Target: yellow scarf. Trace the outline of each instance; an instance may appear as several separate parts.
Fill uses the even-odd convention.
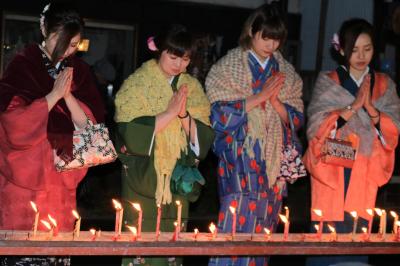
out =
[[[143,116],[154,116],[166,110],[169,101],[173,94],[171,86],[155,60],[151,60],[146,62],[136,71],[125,80],[119,92],[115,102],[116,109],[115,122],[129,122],[136,118]],[[157,185],[155,196],[157,204],[163,204],[170,203],[172,199],[172,195],[170,189],[170,181],[171,175],[177,161],[180,157],[182,151],[187,152],[187,138],[182,128],[179,119],[176,118],[169,123],[167,127],[158,133],[155,138],[154,166],[157,176]],[[192,117],[199,120],[205,124],[209,125],[210,105],[208,100],[204,93],[201,85],[196,79],[187,74],[182,73],[177,84],[178,89],[182,84],[187,84],[189,89],[187,104],[187,109],[190,113]]]

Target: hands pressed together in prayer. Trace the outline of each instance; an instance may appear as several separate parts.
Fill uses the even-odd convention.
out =
[[[71,91],[73,76],[73,68],[68,67],[61,71],[55,80],[52,90],[46,97],[48,104],[48,110],[50,111],[54,106],[60,99],[64,98],[68,108],[71,113],[72,120],[76,126],[80,128],[84,127],[87,123],[87,119],[86,115],[80,106],[77,100],[73,95]]]
[[[341,116],[346,120],[347,120],[359,110],[359,109],[364,108],[367,112],[371,119],[374,123],[375,125],[379,120],[379,116],[380,114],[378,110],[373,106],[372,101],[372,97],[370,88],[371,80],[370,75],[367,75],[362,83],[360,88],[355,99],[352,104],[343,111],[342,112]]]
[[[174,93],[170,100],[166,111],[175,117],[178,116],[183,118],[186,114],[186,105],[188,93],[188,88],[186,84],[182,84],[177,92]]]
[[[259,105],[265,104],[265,102],[269,101],[271,105],[278,114],[282,121],[286,123],[288,122],[288,115],[285,107],[283,103],[279,100],[278,96],[280,92],[283,87],[285,80],[285,74],[281,72],[275,72],[268,80],[265,84],[264,84],[260,93],[250,96],[246,98],[246,112],[250,111],[250,110]]]

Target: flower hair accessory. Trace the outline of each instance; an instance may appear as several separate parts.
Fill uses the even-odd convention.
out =
[[[336,51],[340,51],[340,46],[339,37],[337,33],[336,32],[333,36],[332,41],[331,39],[331,43]]]
[[[43,36],[46,37],[46,33],[44,24],[45,14],[49,9],[50,7],[50,3],[46,5],[40,15],[40,29]]]
[[[147,45],[149,50],[154,51],[152,52],[158,51],[158,49],[155,44],[154,41],[154,36],[152,36],[148,38],[147,41]]]

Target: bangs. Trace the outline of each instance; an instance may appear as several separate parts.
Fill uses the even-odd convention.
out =
[[[179,57],[182,57],[186,55],[190,57],[191,57],[193,48],[192,43],[191,37],[186,34],[182,33],[177,35],[176,34],[175,38],[171,38],[166,40],[165,45],[161,50],[165,50],[169,53],[175,55]]]
[[[283,24],[281,20],[270,20],[268,24],[264,24],[260,27],[259,31],[262,31],[262,38],[267,38],[276,40],[280,40],[282,43],[286,38],[287,33],[285,25]]]

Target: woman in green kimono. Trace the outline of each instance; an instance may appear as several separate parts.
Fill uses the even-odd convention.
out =
[[[213,141],[213,133],[209,125],[210,105],[199,82],[194,78],[184,72],[190,61],[193,43],[191,36],[183,26],[173,26],[162,34],[148,40],[149,48],[155,52],[155,58],[146,62],[125,80],[115,99],[116,111],[115,117],[118,127],[118,137],[117,146],[120,153],[119,157],[123,165],[122,172],[122,197],[125,204],[124,219],[125,224],[132,225],[137,225],[137,212],[133,210],[130,202],[139,202],[143,210],[142,231],[156,231],[157,205],[161,206],[162,211],[161,232],[174,231],[174,223],[177,219],[176,200],[180,201],[182,205],[182,220],[184,224],[188,216],[188,209],[189,201],[195,201],[199,195],[199,184],[204,184],[204,180],[196,168],[197,162],[205,157]],[[179,265],[180,263],[170,258],[143,258],[139,260],[123,259],[123,265],[139,263],[145,265]]]

